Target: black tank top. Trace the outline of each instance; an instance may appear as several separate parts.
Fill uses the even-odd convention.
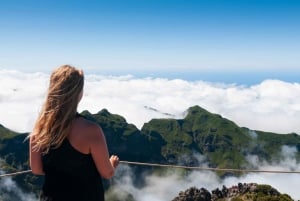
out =
[[[51,149],[46,155],[42,156],[43,167],[45,174],[44,182],[42,190],[41,200],[54,201],[104,201],[104,192],[101,177],[98,172],[95,165],[93,160],[91,154],[84,154],[78,151],[69,143],[67,138],[60,147],[56,149]]]

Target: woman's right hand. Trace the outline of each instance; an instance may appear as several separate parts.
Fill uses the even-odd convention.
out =
[[[118,156],[114,155],[113,154],[110,158],[110,161],[113,167],[116,168],[119,164],[119,160]]]

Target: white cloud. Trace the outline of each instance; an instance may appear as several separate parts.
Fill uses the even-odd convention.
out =
[[[156,174],[145,176],[145,183],[138,186],[134,184],[134,179],[143,180],[140,178],[135,178],[131,168],[127,165],[121,164],[118,169],[115,176],[113,182],[113,189],[117,189],[116,192],[125,192],[134,196],[135,200],[142,201],[160,201],[171,200],[177,196],[180,191],[183,191],[193,186],[199,187],[204,187],[209,190],[218,187],[220,181],[218,177],[214,172],[206,171],[195,171],[187,172],[187,175],[180,174],[180,170],[176,169],[171,169],[167,170],[164,174],[154,175]],[[123,199],[120,196],[119,199]]]
[[[286,171],[291,173],[251,173],[247,174],[240,178],[234,177],[230,177],[226,178],[223,182],[225,186],[236,185],[238,182],[243,183],[251,183],[266,184],[270,185],[281,193],[289,194],[294,200],[300,200],[300,193],[298,189],[300,176],[299,173],[292,173],[293,172],[300,172],[300,165],[295,158],[297,150],[296,147],[283,146],[281,149],[281,154],[283,158],[281,161],[277,162],[268,163],[265,161],[260,162],[257,160],[257,156],[248,156],[248,161],[253,165],[254,169],[265,171],[281,171],[285,172]]]
[[[88,110],[93,113],[97,112],[106,107],[111,113],[115,113],[124,116],[129,123],[132,123],[141,128],[143,124],[153,118],[160,118],[171,117],[163,114],[164,113],[174,114],[176,118],[182,118],[184,113],[189,106],[198,105],[206,109],[211,112],[220,114],[224,117],[234,121],[240,126],[244,126],[254,130],[261,130],[282,133],[288,133],[293,132],[300,133],[300,127],[298,120],[300,117],[300,83],[289,83],[277,80],[266,80],[259,84],[247,87],[239,85],[216,83],[212,83],[200,81],[187,81],[178,79],[148,78],[137,78],[130,76],[123,76],[117,77],[94,75],[86,75],[85,89],[84,96],[79,106],[79,111]],[[0,123],[11,129],[22,132],[29,132],[32,128],[38,113],[44,100],[47,88],[49,75],[40,73],[23,73],[15,71],[0,70]],[[147,109],[147,107],[158,109],[159,112]]]
[[[125,164],[121,164],[113,180],[113,189],[117,189],[116,192],[126,192],[133,195],[136,200],[143,201],[160,201],[171,200],[177,196],[180,191],[184,191],[189,188],[194,186],[198,188],[204,188],[211,192],[213,190],[217,188],[222,189],[223,185],[227,187],[235,186],[239,183],[249,183],[266,184],[270,185],[281,193],[290,195],[295,200],[300,200],[300,193],[298,189],[299,183],[300,175],[295,173],[267,173],[263,172],[257,173],[247,173],[240,177],[234,176],[230,176],[222,179],[215,173],[217,172],[198,170],[188,171],[184,174],[176,169],[169,168],[166,173],[157,175],[153,174],[145,177],[145,185],[135,185],[134,180],[138,179],[140,182],[141,178],[135,178],[134,174],[129,166]],[[249,161],[257,170],[266,171],[300,171],[300,164],[296,162],[295,157],[296,148],[294,147],[283,146],[281,154],[285,159],[278,163],[267,163],[266,161],[260,162],[256,161],[257,156],[248,156]],[[208,167],[203,161],[203,156],[197,154],[197,156],[200,160],[200,167]]]

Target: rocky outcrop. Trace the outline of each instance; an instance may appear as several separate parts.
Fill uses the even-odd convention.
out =
[[[238,183],[238,185],[235,185],[229,188],[223,185],[222,189],[217,188],[214,190],[212,190],[212,200],[217,200],[220,198],[230,198],[234,197],[247,193],[256,193],[258,184],[252,183],[247,183],[241,184],[243,183]],[[271,190],[270,194],[275,195],[279,195],[281,194],[274,189],[274,191],[272,187]]]
[[[204,188],[197,189],[196,187],[192,187],[183,192],[180,192],[178,196],[171,201],[211,201],[211,195],[209,191]]]
[[[228,188],[225,186],[222,187],[222,189],[216,188],[210,192],[204,188],[197,189],[196,187],[192,187],[183,192],[180,192],[178,196],[171,201],[220,201],[220,200],[224,201],[231,200],[234,198],[239,198],[240,201],[247,200],[253,200],[258,197],[263,197],[267,200],[278,200],[293,201],[290,196],[280,193],[275,189],[268,185],[261,185],[254,183],[237,183],[239,184]]]

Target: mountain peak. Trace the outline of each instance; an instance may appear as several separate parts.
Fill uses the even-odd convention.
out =
[[[197,105],[194,106],[190,107],[189,107],[187,111],[187,115],[194,115],[192,116],[197,115],[201,115],[205,114],[205,115],[209,114],[213,114],[203,108]]]
[[[189,107],[187,110],[187,114],[186,117],[191,116],[191,117],[202,116],[212,116],[217,117],[222,119],[223,117],[219,114],[212,113],[207,110],[203,108],[198,105],[194,105],[196,106]]]
[[[104,108],[105,109],[103,109],[96,114],[98,114],[103,116],[107,116],[106,117],[111,115],[111,114],[108,110]]]

